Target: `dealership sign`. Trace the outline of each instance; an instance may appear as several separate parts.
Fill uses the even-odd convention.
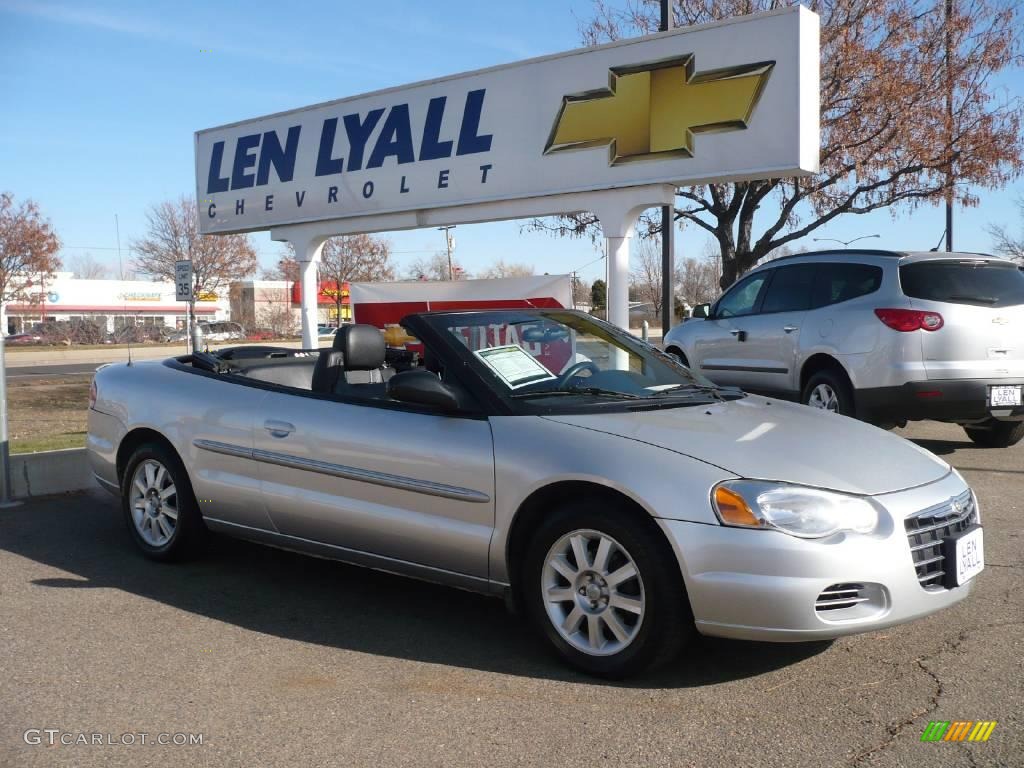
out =
[[[679,185],[807,174],[818,170],[818,17],[801,6],[579,50],[349,98],[196,132],[195,153],[200,230],[207,233],[259,230],[288,224],[399,212],[431,210],[482,203],[660,183]]]

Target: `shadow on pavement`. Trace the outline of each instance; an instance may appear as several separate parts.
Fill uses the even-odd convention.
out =
[[[961,449],[966,449],[975,447],[971,441],[965,439],[961,441],[937,439],[917,438],[913,438],[911,441],[923,448],[937,455],[947,455],[952,454]]]
[[[98,490],[82,494],[38,499],[0,513],[0,549],[73,574],[36,580],[32,583],[54,589],[112,588],[162,602],[181,610],[281,638],[374,654],[521,676],[606,684],[567,670],[499,600],[457,590],[217,536],[203,559],[171,565],[150,562],[134,549],[114,498]],[[829,643],[765,644],[698,638],[679,661],[660,672],[614,685],[645,687],[693,687],[756,676],[819,654]]]

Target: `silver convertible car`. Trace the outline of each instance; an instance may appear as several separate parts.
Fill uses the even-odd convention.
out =
[[[105,366],[94,376],[87,449],[98,482],[121,496],[126,525],[139,548],[152,559],[171,560],[192,551],[208,530],[508,598],[568,662],[592,674],[618,678],[672,658],[694,633],[769,641],[817,640],[873,630],[922,617],[965,599],[984,562],[977,500],[961,476],[927,450],[856,420],[711,384],[651,346],[585,314],[560,308],[410,314],[387,338],[370,325],[340,328],[329,350],[242,347],[154,362]]]

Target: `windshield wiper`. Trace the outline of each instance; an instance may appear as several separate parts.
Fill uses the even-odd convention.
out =
[[[539,397],[579,395],[589,395],[614,398],[619,399],[644,399],[642,396],[618,391],[605,389],[598,387],[572,387],[567,389],[548,390],[533,392],[514,393],[510,397],[514,399],[523,399]]]
[[[715,386],[694,382],[678,385],[670,389],[664,389],[652,394],[651,397],[674,396],[678,396],[686,392],[696,392],[705,393],[717,400],[725,403],[725,398],[723,397],[719,388]]]

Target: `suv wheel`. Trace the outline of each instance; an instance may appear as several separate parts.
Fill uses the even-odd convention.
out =
[[[802,393],[801,402],[808,406],[852,417],[855,412],[852,390],[845,376],[833,370],[826,369],[813,374],[809,379]]]
[[[620,678],[672,659],[695,631],[687,597],[674,555],[664,553],[664,542],[657,540],[657,533],[642,525],[626,510],[602,502],[582,501],[565,504],[546,519],[529,544],[523,571],[522,598],[533,623],[566,661],[580,670],[601,677]]]
[[[151,443],[140,446],[130,457],[122,479],[121,500],[125,521],[136,544],[147,557],[163,561],[175,560],[191,553],[206,532],[188,476],[178,456],[163,444]]]
[[[967,436],[977,445],[981,447],[998,448],[1003,448],[1015,445],[1024,438],[1024,421],[1012,422],[990,419],[980,425],[964,427]]]

